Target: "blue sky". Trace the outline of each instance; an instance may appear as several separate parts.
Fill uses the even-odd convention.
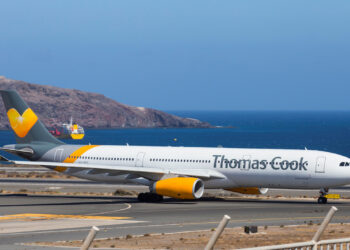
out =
[[[29,82],[101,93],[123,103],[166,110],[350,110],[350,1],[343,0],[334,2],[319,0],[306,1],[292,0],[263,1],[259,0],[199,1],[140,1],[127,0],[119,1],[27,1],[5,0],[0,2],[0,75]]]

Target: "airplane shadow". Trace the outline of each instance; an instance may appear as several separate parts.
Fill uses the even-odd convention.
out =
[[[349,204],[350,206],[350,200],[345,202],[343,201],[330,201],[329,200],[327,204],[318,204],[316,199],[314,200],[292,200],[294,199],[286,200],[277,200],[255,199],[250,199],[252,198],[247,199],[241,198],[229,199],[212,197],[208,198],[203,198],[196,200],[183,200],[179,202],[178,200],[171,198],[163,199],[165,200],[159,204],[189,204],[205,202],[210,202],[233,203],[231,204],[238,203],[248,203],[269,204],[311,204],[323,206],[327,205],[342,204]]]
[[[84,205],[115,204],[134,203],[138,203],[137,199],[130,197],[104,197],[100,196],[96,197],[92,196],[71,196],[65,195],[67,196],[55,195],[38,195],[16,194],[1,194],[0,197],[14,197],[38,198],[44,198],[48,200],[52,200],[53,202],[33,203],[29,204],[0,204],[0,208],[3,207],[20,207],[43,206],[62,206],[67,205],[65,206]],[[67,202],[54,202],[57,198],[67,199]],[[73,201],[73,199],[88,199],[90,200],[78,201]]]
[[[211,197],[206,197],[196,200],[179,200],[172,198],[166,198],[161,202],[142,202],[138,201],[136,197],[116,196],[111,197],[101,196],[86,196],[78,195],[80,196],[68,195],[46,195],[12,194],[0,194],[0,200],[2,196],[3,197],[18,197],[39,198],[43,198],[54,201],[52,202],[37,203],[27,204],[0,204],[0,208],[3,207],[20,206],[24,207],[37,206],[57,206],[72,205],[70,206],[79,205],[85,205],[122,204],[126,203],[135,204],[143,204],[166,205],[173,205],[178,204],[189,205],[207,202],[213,203],[217,202],[222,203],[245,203],[274,204],[308,204],[324,206],[328,205],[345,204],[350,204],[350,199],[349,202],[339,201],[330,201],[326,204],[317,204],[316,199],[307,201],[303,200],[276,200],[258,199],[230,198],[230,199]],[[56,198],[67,199],[67,202],[54,202]],[[73,199],[88,199],[83,201],[73,201]]]

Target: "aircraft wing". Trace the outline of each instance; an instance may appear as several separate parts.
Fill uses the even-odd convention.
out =
[[[203,179],[218,179],[226,178],[223,174],[211,169],[172,169],[156,168],[138,167],[134,167],[118,165],[104,165],[77,163],[69,163],[51,162],[29,161],[12,161],[7,159],[3,157],[0,157],[0,161],[7,161],[14,164],[21,165],[27,165],[49,167],[55,167],[68,168],[71,170],[90,170],[96,172],[96,174],[107,173],[114,175],[121,174],[135,174],[145,178],[150,179],[150,176],[158,176],[160,177],[167,174],[171,174],[183,176],[188,176],[195,177]]]

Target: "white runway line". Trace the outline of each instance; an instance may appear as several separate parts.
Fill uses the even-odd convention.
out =
[[[99,215],[111,213],[123,211],[130,209],[132,206],[132,205],[128,203],[123,203],[127,206],[125,208],[114,210],[107,211],[103,212],[96,213],[84,214],[87,215]]]

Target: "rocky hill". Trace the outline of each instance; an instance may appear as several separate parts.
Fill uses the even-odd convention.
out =
[[[204,122],[194,119],[178,117],[161,111],[147,108],[130,106],[119,103],[101,94],[91,93],[73,89],[67,89],[50,86],[27,83],[23,81],[13,80],[0,76],[0,89],[16,89],[42,121],[49,127],[69,121],[71,115],[76,123],[86,128],[142,128],[165,127],[198,128],[211,127],[209,123]],[[0,129],[9,128],[9,124],[7,119],[2,101],[0,101]]]

